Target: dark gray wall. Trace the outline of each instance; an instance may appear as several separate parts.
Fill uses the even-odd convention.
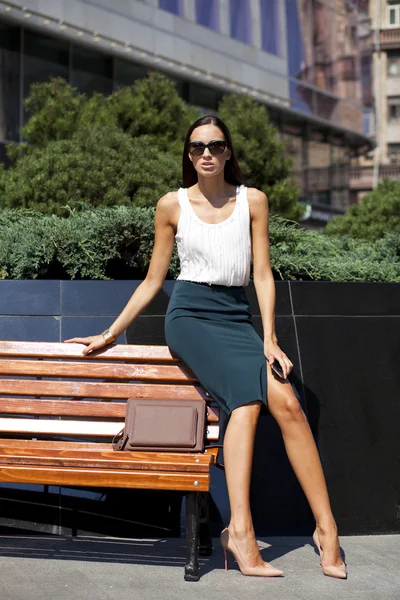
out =
[[[315,435],[321,455],[334,511],[342,533],[366,533],[399,531],[399,464],[400,368],[400,284],[307,282],[277,282],[276,323],[279,343],[295,364],[292,377]],[[180,494],[111,490],[76,490],[39,486],[2,486],[0,491],[1,514],[0,523],[3,527],[62,533],[86,531],[128,535],[178,535],[180,522]],[[73,336],[94,334],[106,328],[116,317],[140,281],[0,281],[0,339],[61,341]],[[256,441],[252,491],[252,504],[257,534],[262,535],[277,533],[309,533],[314,523],[307,503],[287,460],[279,429],[271,417],[267,415],[260,418]],[[164,315],[174,283],[167,280],[162,291],[143,315],[119,339],[120,343],[164,344]],[[214,534],[227,521],[229,513],[223,473],[214,469],[212,483]],[[261,336],[261,320],[254,290],[250,285],[248,292],[256,327]]]

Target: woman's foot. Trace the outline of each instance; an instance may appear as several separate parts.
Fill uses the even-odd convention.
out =
[[[313,535],[313,539],[319,552],[321,560],[320,562],[324,575],[342,579],[347,579],[347,573],[346,566],[342,559],[336,525],[324,529],[323,527],[317,525],[316,529]]]
[[[343,562],[340,550],[340,546],[336,524],[326,527],[316,525],[316,531],[320,545],[323,550],[323,557],[321,560],[321,565],[323,566],[327,565],[340,566]]]
[[[228,568],[228,551],[233,554],[243,575],[260,576],[268,577],[275,576],[282,576],[283,572],[277,569],[262,559],[255,537],[254,531],[245,533],[234,529],[231,525],[221,533],[221,544],[225,551],[225,567]]]

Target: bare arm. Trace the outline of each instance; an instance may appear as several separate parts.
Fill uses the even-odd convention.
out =
[[[147,275],[143,282],[139,285],[118,317],[109,328],[112,335],[116,338],[127,329],[132,322],[136,319],[151,302],[161,289],[169,267],[172,255],[174,244],[176,213],[178,205],[175,192],[171,192],[162,197],[157,204],[155,216],[155,242]],[[95,349],[99,349],[105,345],[105,339],[100,335],[83,338],[73,338],[65,341],[69,343],[81,343],[86,345],[83,356]]]
[[[254,283],[262,319],[264,335],[264,353],[270,364],[277,360],[282,368],[286,378],[293,366],[291,362],[279,347],[275,329],[275,284],[270,264],[270,254],[268,230],[269,226],[269,209],[267,196],[262,192],[254,188],[249,188],[249,200],[251,219],[252,247],[254,272]]]

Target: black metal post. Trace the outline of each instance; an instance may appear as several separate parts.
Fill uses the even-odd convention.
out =
[[[213,549],[212,541],[210,533],[209,521],[210,501],[210,496],[209,492],[200,492],[199,495],[200,496],[199,501],[199,540],[200,538],[199,547],[199,552],[200,556],[211,556]]]
[[[186,539],[187,543],[186,558],[185,573],[184,577],[185,581],[198,581],[200,577],[199,562],[198,563],[199,549],[199,492],[188,492],[186,496]]]

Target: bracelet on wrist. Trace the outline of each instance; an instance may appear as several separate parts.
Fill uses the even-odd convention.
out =
[[[101,334],[106,342],[107,344],[112,343],[116,341],[116,339],[110,331],[109,329],[108,329],[101,333]]]

